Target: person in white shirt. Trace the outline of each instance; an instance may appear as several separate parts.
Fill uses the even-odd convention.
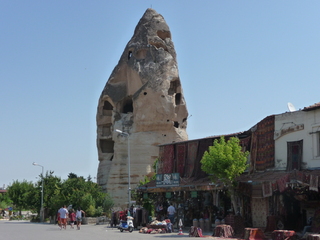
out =
[[[81,209],[79,206],[76,212],[76,215],[77,229],[80,230],[80,228],[82,220],[82,215],[83,213],[85,217],[85,212],[82,210]]]
[[[63,228],[66,229],[67,224],[68,210],[67,211],[65,204],[64,206],[60,208],[58,212],[59,212],[60,216],[61,228],[59,229]]]

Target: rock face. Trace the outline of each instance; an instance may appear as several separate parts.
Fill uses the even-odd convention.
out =
[[[153,172],[152,166],[159,153],[158,145],[173,142],[183,141],[188,139],[186,130],[188,113],[179,76],[176,55],[169,28],[162,16],[152,9],[147,9],[137,25],[133,36],[126,46],[122,55],[106,84],[99,99],[96,118],[97,122],[97,144],[99,160],[97,179],[100,186],[112,196],[116,206],[123,208],[128,206],[128,140],[130,147],[130,175],[131,189],[135,188],[140,180],[144,179],[144,176]],[[121,135],[116,129],[120,130],[126,133]]]

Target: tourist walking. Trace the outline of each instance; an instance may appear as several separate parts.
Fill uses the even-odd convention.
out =
[[[71,208],[69,215],[70,228],[73,229],[74,229],[74,225],[76,220],[76,215],[73,208],[72,210]]]
[[[81,209],[79,206],[78,209],[76,212],[77,229],[80,230],[80,228],[82,220],[82,213],[84,218],[85,216],[85,212],[82,210]]]
[[[168,218],[169,218],[171,223],[174,224],[174,220],[176,211],[173,205],[172,206],[172,202],[168,208],[167,207]]]
[[[67,223],[68,211],[65,204],[64,206],[60,208],[58,212],[60,213],[60,220],[62,228],[66,229]]]

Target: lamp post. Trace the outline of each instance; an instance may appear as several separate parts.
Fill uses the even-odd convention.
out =
[[[130,177],[130,148],[129,133],[121,131],[122,130],[116,129],[115,131],[121,134],[122,135],[123,135],[127,136],[128,148],[128,209],[130,209],[131,198],[131,194]]]
[[[40,222],[43,222],[44,221],[43,218],[44,217],[43,214],[44,216],[43,211],[43,195],[44,183],[43,178],[44,178],[43,176],[44,172],[44,168],[43,166],[38,164],[35,162],[33,162],[33,165],[36,166],[40,166],[42,169],[42,179],[41,194],[41,202],[40,217]]]

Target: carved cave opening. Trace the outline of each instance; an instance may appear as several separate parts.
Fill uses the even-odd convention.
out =
[[[103,115],[106,116],[111,116],[112,114],[113,107],[109,101],[104,101],[103,110]]]
[[[128,61],[132,56],[132,51],[129,51],[128,54]]]
[[[181,100],[182,96],[181,93],[177,93],[175,96],[175,103],[176,105],[180,105],[181,104]]]
[[[103,110],[113,110],[113,107],[109,101],[104,101]]]
[[[99,142],[100,148],[102,153],[114,153],[114,141],[110,139],[100,139],[100,144]]]
[[[175,128],[179,128],[179,123],[176,121],[174,121],[174,126]]]
[[[122,113],[126,113],[131,112],[133,113],[133,102],[131,98],[128,98],[124,100],[123,105]]]
[[[177,88],[181,85],[180,84],[179,80],[173,80],[175,81],[171,81],[170,84],[170,88],[168,90],[168,95],[172,95],[176,93],[177,92]]]
[[[108,136],[112,135],[111,134],[111,124],[106,124],[108,125],[103,125],[102,127],[102,131],[101,135],[105,137]]]
[[[159,37],[163,40],[167,39],[165,38],[170,38],[171,40],[171,32],[169,31],[162,30],[158,30],[157,33],[158,37]]]

